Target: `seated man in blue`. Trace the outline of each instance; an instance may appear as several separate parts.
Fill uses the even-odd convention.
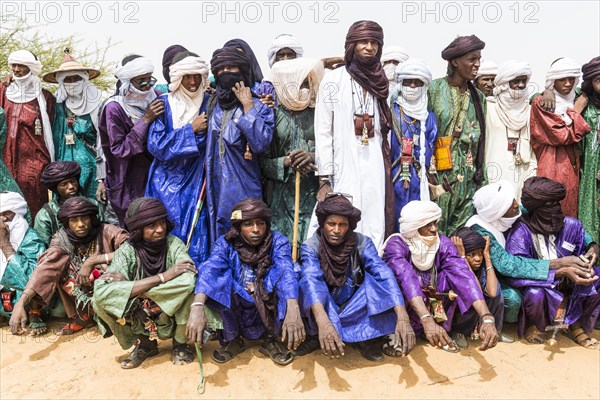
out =
[[[291,349],[296,349],[306,337],[298,303],[298,285],[291,258],[290,244],[285,236],[271,229],[271,211],[265,203],[258,199],[250,198],[235,204],[231,214],[231,229],[216,241],[209,257],[199,268],[194,300],[187,325],[188,339],[201,345],[204,331],[207,327],[207,320],[204,308],[205,303],[220,314],[224,328],[217,331],[221,347],[213,352],[212,359],[219,363],[225,363],[246,349],[244,339],[255,340],[265,337],[259,351],[280,365],[287,365],[294,359]],[[276,339],[281,336],[282,342],[287,341],[287,348]]]
[[[371,361],[383,361],[381,337],[387,336],[384,351],[389,356],[407,355],[415,345],[416,337],[410,325],[402,295],[392,272],[378,255],[375,246],[370,238],[354,231],[361,217],[361,213],[344,195],[332,194],[317,205],[316,214],[320,229],[301,246],[301,275],[300,284],[303,310],[308,320],[307,326],[309,337],[300,350],[302,354],[315,350],[320,346],[325,355],[337,357],[344,354],[344,342],[355,343],[362,356]]]
[[[569,332],[576,343],[586,348],[595,349],[599,343],[589,335],[600,312],[600,281],[598,277],[600,268],[595,266],[600,250],[596,243],[586,244],[586,233],[580,221],[570,217],[565,217],[560,202],[566,195],[566,190],[563,184],[544,177],[531,177],[524,182],[521,201],[529,213],[514,225],[507,239],[506,250],[511,254],[533,259],[548,260],[571,256],[579,257],[585,262],[584,267],[573,265],[555,270],[551,270],[546,280],[538,281],[527,279],[509,279],[510,284],[519,289],[522,295],[522,305],[519,317],[519,336],[525,336],[530,343],[543,343],[543,333],[546,328],[556,323],[569,324]]]

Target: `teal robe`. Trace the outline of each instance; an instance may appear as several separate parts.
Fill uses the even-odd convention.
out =
[[[590,127],[591,131],[580,143],[580,152],[582,159],[582,164],[579,187],[578,212],[578,218],[582,223],[586,231],[591,233],[594,242],[600,243],[600,183],[599,179],[600,169],[600,109],[596,108],[590,101],[582,114],[583,117]]]
[[[138,263],[135,249],[126,241],[115,253],[114,258],[107,271],[120,273],[125,277],[126,281],[114,282],[100,279],[95,281],[92,303],[101,334],[105,337],[109,337],[114,334],[122,348],[127,349],[134,345],[139,336],[148,333],[139,319],[130,317],[135,298],[129,298],[135,281],[145,278],[142,267]],[[185,329],[190,310],[196,279],[195,273],[185,273],[163,284],[157,285],[143,294],[156,303],[164,313],[156,322],[159,339],[175,338],[177,342],[182,343],[186,342]],[[188,254],[184,243],[177,237],[168,234],[167,241],[166,269],[185,261],[193,262]],[[123,326],[117,320],[123,317],[126,322]]]

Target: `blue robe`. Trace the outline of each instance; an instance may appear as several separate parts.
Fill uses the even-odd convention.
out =
[[[146,195],[161,200],[167,209],[169,218],[176,226],[170,233],[186,243],[192,228],[195,209],[198,201],[205,175],[206,131],[195,134],[190,123],[178,129],[173,129],[172,110],[168,101],[168,95],[163,94],[159,98],[164,100],[165,112],[155,120],[149,128],[147,146],[154,159],[150,167]],[[188,252],[197,266],[209,256],[208,219],[208,210],[204,203],[192,238]],[[199,114],[206,111],[209,95],[205,94]]]
[[[46,245],[34,229],[29,228],[26,233],[19,247],[8,263],[0,281],[0,285],[3,286],[2,293],[11,290],[17,291],[11,301],[12,307],[18,301],[36,265],[38,257],[45,251]],[[10,317],[11,312],[7,312],[0,305],[0,315]]]
[[[561,278],[555,278],[555,270],[550,270],[547,280],[509,279],[510,284],[519,289],[523,297],[522,306],[519,316],[519,336],[524,336],[527,322],[535,324],[538,330],[543,331],[548,326],[552,325],[558,309],[565,296],[558,288]],[[579,321],[586,332],[590,333],[600,312],[600,280],[586,286],[573,284],[566,310],[564,323],[569,325]],[[587,248],[585,231],[581,222],[574,218],[565,217],[563,229],[555,236],[555,243],[558,258],[572,255],[577,256],[585,254]],[[539,259],[531,231],[525,223],[518,221],[513,226],[507,239],[506,250],[512,254],[533,259]],[[600,274],[600,267],[594,267],[596,275]]]
[[[233,340],[241,331],[242,335],[248,339],[259,339],[266,331],[264,324],[260,318],[254,304],[254,298],[246,289],[245,284],[254,273],[254,268],[241,262],[239,255],[232,244],[222,236],[213,245],[210,256],[198,269],[198,275],[195,289],[195,293],[205,293],[211,301],[208,305],[220,312],[223,323],[223,334],[225,343]],[[275,293],[277,301],[276,322],[275,330],[276,334],[286,314],[288,299],[298,299],[298,282],[291,258],[291,247],[286,237],[276,231],[272,231],[273,237],[271,255],[272,264],[264,280],[264,288],[267,293]]]
[[[245,115],[242,107],[238,106],[228,111],[223,110],[218,103],[211,114],[208,129],[208,139],[206,160],[207,176],[207,204],[209,213],[210,237],[211,244],[227,232],[231,226],[230,220],[232,207],[240,201],[252,197],[262,199],[262,179],[259,162],[259,155],[267,149],[272,139],[274,128],[274,111],[261,103],[258,99],[253,98],[254,107]],[[251,159],[245,159],[244,155],[248,144],[251,154]],[[221,129],[224,122],[226,127]]]
[[[415,200],[422,200],[420,194],[420,185],[421,179],[412,162],[409,167],[410,171],[410,179],[408,188],[404,188],[404,183],[399,174],[403,164],[399,162],[393,166],[391,174],[392,178],[399,177],[394,181],[395,203],[395,233],[399,230],[398,220],[400,216],[401,209],[409,202]],[[421,122],[417,121],[411,125],[407,124],[401,116],[399,105],[395,102],[393,106],[394,119],[400,122],[402,131],[400,136],[413,139],[413,162],[419,163],[420,146],[419,137],[421,133]],[[433,112],[429,112],[426,122],[425,139],[426,143],[425,156],[425,160],[426,168],[429,169],[435,141],[437,133],[437,127],[436,118]],[[393,129],[391,135],[391,163],[395,163],[401,155],[402,147],[395,130]],[[414,118],[404,115],[409,121]],[[394,128],[397,126],[394,122]]]
[[[344,342],[360,342],[394,333],[397,317],[394,311],[395,306],[404,305],[403,297],[392,272],[378,255],[377,250],[369,237],[357,233],[357,252],[360,256],[360,262],[364,270],[364,280],[341,310],[332,296],[332,291],[324,280],[324,274],[319,261],[319,245],[318,232],[301,245],[301,272],[300,287],[303,313],[308,319],[308,334],[316,335],[316,325],[311,310],[311,306],[316,303],[321,303],[326,311],[331,322]]]

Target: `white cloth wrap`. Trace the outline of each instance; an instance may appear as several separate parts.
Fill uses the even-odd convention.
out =
[[[384,46],[382,50],[382,54],[380,60],[382,64],[388,61],[394,60],[401,64],[409,59],[409,56],[407,52],[403,47],[397,46]]]
[[[283,60],[274,64],[270,74],[269,80],[274,86],[277,96],[278,102],[283,105],[286,109],[293,111],[300,111],[310,107],[315,107],[317,92],[318,94],[319,84],[324,74],[323,64],[320,60],[305,58],[297,58],[290,60]],[[309,81],[309,91],[306,97],[301,89],[302,84],[307,77]]]
[[[514,130],[518,131],[529,124],[530,110],[527,93],[527,89],[519,90],[510,89],[509,82],[514,79],[520,76],[527,76],[528,83],[532,73],[530,65],[526,62],[511,60],[502,64],[498,69],[498,73],[494,81],[495,86],[493,92],[496,97],[498,105],[497,109],[499,117],[503,124]]]
[[[581,73],[581,64],[570,58],[561,58],[554,62],[551,66],[546,75],[545,88],[554,91],[556,103],[554,113],[561,116],[561,117],[568,127],[572,122],[572,119],[568,116],[566,112],[568,108],[573,108],[575,97],[575,89],[580,81]],[[575,81],[572,89],[567,96],[563,96],[554,89],[554,82],[558,79],[566,78],[568,77],[575,77]]]
[[[142,117],[149,104],[157,97],[155,91],[151,88],[146,92],[138,90],[131,83],[131,79],[141,75],[152,74],[154,71],[154,67],[150,59],[145,57],[139,57],[130,61],[124,65],[119,64],[116,69],[115,76],[121,83],[118,96],[112,97],[110,101],[116,101],[121,105],[126,113],[132,120],[135,123]]]
[[[0,213],[7,211],[11,211],[15,213],[14,217],[11,222],[6,222],[9,232],[11,245],[15,251],[17,251],[29,227],[25,216],[27,212],[27,204],[23,197],[19,193],[11,192],[2,192],[0,195]],[[0,251],[0,280],[1,280],[9,261],[5,255],[4,252]]]
[[[102,102],[102,97],[101,93],[95,85],[89,81],[89,74],[85,71],[67,71],[56,73],[56,79],[59,85],[56,95],[57,103],[61,103],[66,101],[66,105],[73,114],[77,116],[81,116],[89,114],[95,128],[98,129],[98,112]],[[66,77],[75,75],[81,77],[82,80],[72,84],[64,83]]]
[[[485,61],[481,63],[476,77],[479,77],[485,75],[496,75],[498,72],[498,66],[494,62],[486,60],[487,61]]]
[[[209,68],[204,59],[198,56],[189,56],[170,66],[169,74],[171,81],[169,88],[168,100],[172,110],[173,128],[177,129],[191,122],[197,116],[202,104],[207,85]],[[200,74],[202,77],[202,81],[196,92],[188,92],[181,84],[184,76]]]
[[[303,57],[304,52],[303,47],[299,41],[293,36],[288,34],[282,34],[275,38],[268,50],[267,55],[269,62],[269,66],[272,67],[275,63],[276,55],[278,51],[284,48],[288,48],[295,52],[297,58]]]

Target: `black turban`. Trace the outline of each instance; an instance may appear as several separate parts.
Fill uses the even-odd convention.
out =
[[[561,205],[557,203],[566,197],[566,189],[564,185],[548,178],[542,177],[532,177],[525,180],[522,190],[521,201],[523,206],[527,209],[528,213],[522,217],[524,223],[535,233],[539,233],[545,235],[556,234],[562,230],[564,226],[564,216]]]
[[[154,276],[166,270],[167,239],[167,235],[161,240],[147,242],[143,237],[143,228],[162,219],[166,219],[166,228],[167,232],[171,231],[174,227],[173,223],[169,220],[167,211],[163,204],[160,200],[146,197],[134,199],[128,208],[124,222],[126,228],[130,233],[129,242],[135,250],[140,259],[145,276]]]
[[[250,78],[252,85],[256,82],[260,83],[263,79],[263,74],[258,61],[253,51],[247,42],[241,39],[232,39],[225,43],[223,47],[226,48],[232,48],[241,49],[248,59],[250,66]]]
[[[57,217],[60,222],[63,226],[70,240],[75,243],[87,243],[96,238],[102,224],[97,217],[99,210],[98,206],[97,206],[85,197],[77,196],[64,201],[58,212]],[[85,238],[79,238],[71,231],[68,223],[70,218],[80,217],[81,216],[90,216],[92,225],[92,228]]]
[[[244,78],[245,84],[250,87],[252,86],[250,68],[250,62],[246,54],[234,47],[223,47],[225,48],[218,49],[214,51],[210,62],[211,67],[211,71],[214,76],[216,81],[218,81],[218,77],[217,70],[222,67],[229,66],[234,66],[239,68]]]
[[[79,181],[81,170],[79,163],[72,161],[59,161],[48,164],[44,169],[40,178],[40,183],[49,190],[56,192],[57,186],[63,181],[68,179],[75,178]]]
[[[582,82],[582,91],[585,92],[589,99],[589,100],[595,107],[600,109],[600,93],[596,92],[593,88],[592,83],[593,79],[600,75],[600,56],[594,58],[587,63],[582,66],[583,81]]]
[[[319,225],[322,229],[326,219],[330,215],[340,215],[348,218],[350,230],[354,231],[356,228],[358,223],[361,219],[361,211],[353,206],[351,202],[347,198],[342,195],[333,195],[318,203],[318,204],[315,212],[318,220]]]
[[[486,244],[484,237],[470,227],[464,227],[459,229],[452,233],[451,237],[457,236],[462,240],[463,246],[466,253],[472,252],[472,251],[485,248]]]
[[[231,215],[231,222],[233,226],[238,226],[243,222],[258,218],[264,220],[269,226],[271,222],[272,211],[262,200],[255,198],[249,198],[239,202],[233,207]]]
[[[168,84],[172,81],[170,81],[169,69],[172,63],[174,58],[178,53],[183,52],[188,50],[184,46],[178,45],[172,45],[167,48],[164,52],[162,62],[162,70],[163,76]]]
[[[481,41],[476,35],[472,35],[470,36],[460,36],[453,40],[441,53],[441,57],[446,61],[450,61],[463,56],[469,53],[474,51],[481,50],[485,47],[485,42]]]

